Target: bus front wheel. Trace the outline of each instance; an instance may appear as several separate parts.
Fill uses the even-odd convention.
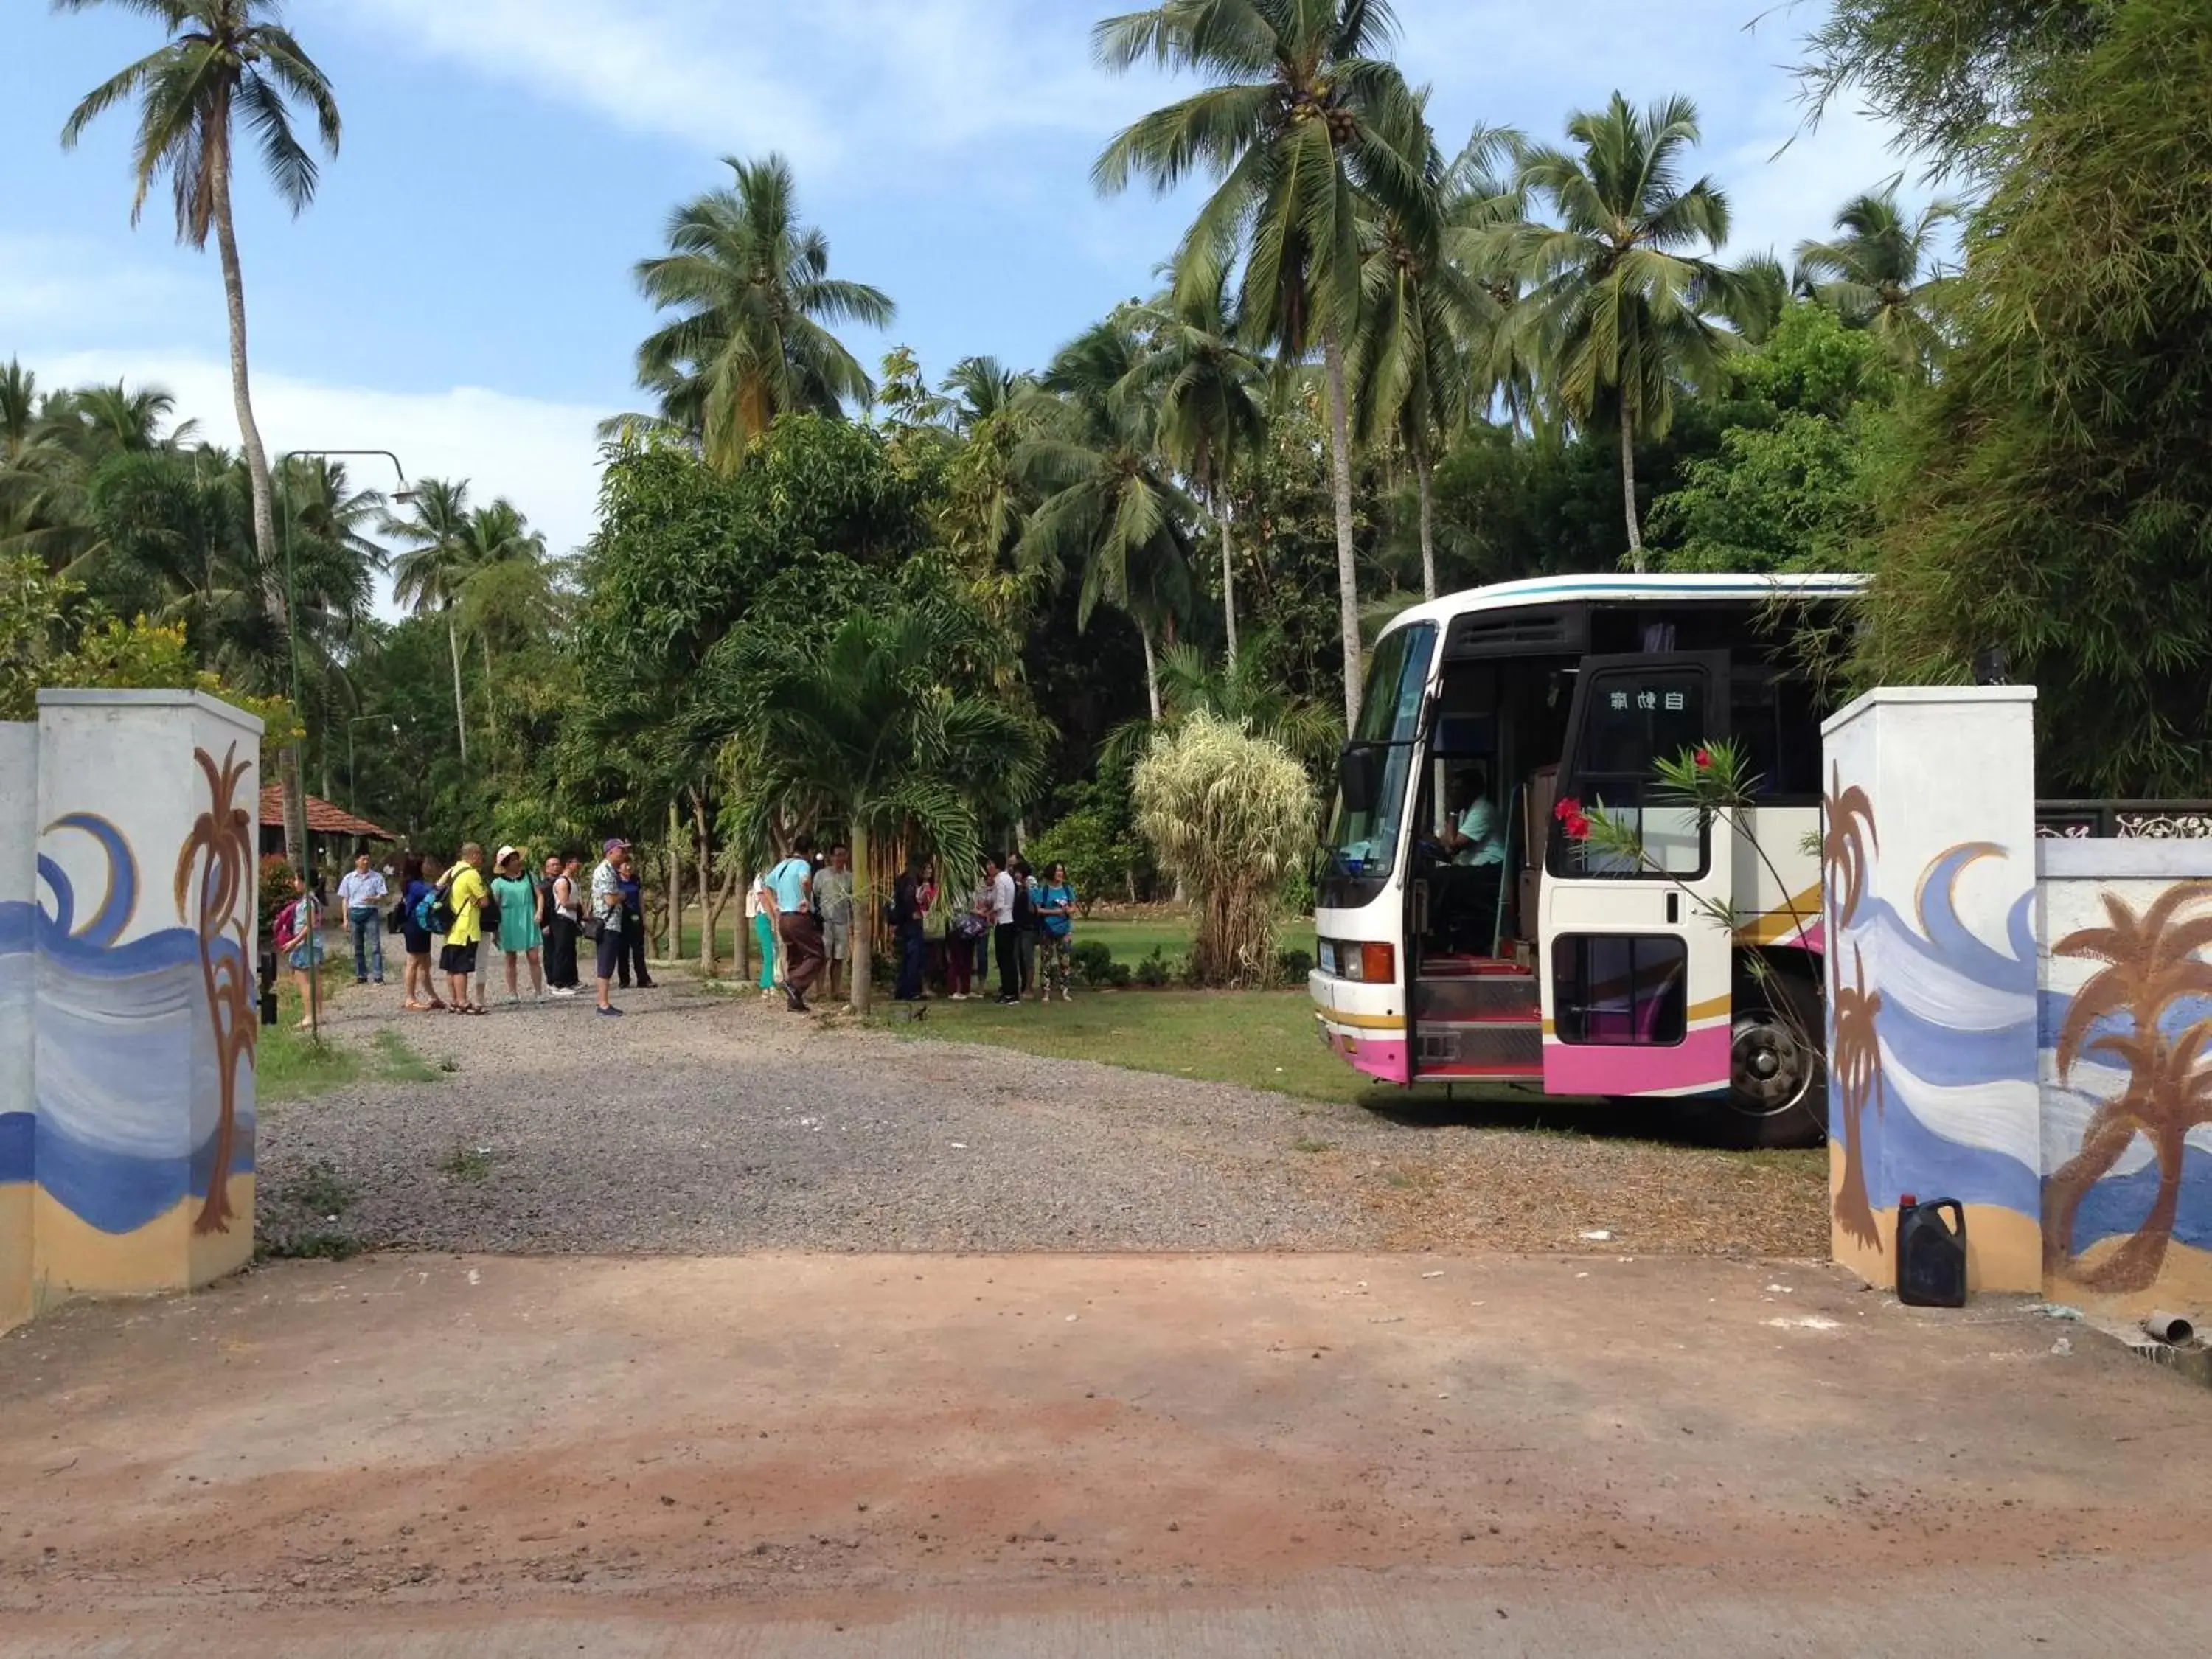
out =
[[[1824,1026],[1815,990],[1810,983],[1793,975],[1770,972],[1761,981],[1740,988],[1732,1031],[1730,1085],[1727,1097],[1709,1107],[1711,1133],[1725,1145],[1747,1149],[1808,1147],[1819,1145],[1825,1135],[1826,1120]]]

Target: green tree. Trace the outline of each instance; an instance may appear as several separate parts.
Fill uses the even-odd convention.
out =
[[[1635,443],[1638,435],[1664,436],[1672,422],[1679,382],[1711,380],[1729,345],[1717,316],[1729,294],[1729,273],[1692,249],[1717,252],[1728,236],[1729,210],[1725,197],[1708,177],[1682,183],[1682,161],[1699,137],[1695,106],[1686,97],[1665,99],[1638,112],[1616,91],[1603,111],[1577,112],[1567,124],[1574,151],[1547,147],[1528,150],[1519,170],[1522,186],[1550,204],[1559,224],[1528,226],[1518,239],[1521,264],[1533,287],[1528,323],[1536,331],[1555,395],[1574,421],[1589,424],[1609,409],[1618,424],[1620,483],[1631,562],[1639,573],[1646,566],[1637,490]]]
[[[1233,509],[1228,490],[1230,474],[1241,459],[1255,451],[1265,437],[1267,421],[1261,387],[1267,367],[1263,358],[1239,343],[1225,307],[1225,283],[1185,285],[1138,313],[1135,319],[1148,338],[1146,351],[1132,372],[1142,386],[1124,395],[1145,395],[1158,400],[1158,441],[1164,455],[1187,478],[1216,519],[1220,548],[1221,594],[1227,659],[1233,665],[1237,654]]]
[[[1101,599],[1127,612],[1144,637],[1149,700],[1154,719],[1159,716],[1156,646],[1190,610],[1188,523],[1194,508],[1176,482],[1159,446],[1158,408],[1142,386],[1142,344],[1126,310],[1088,330],[1059,353],[1040,384],[1060,400],[1052,417],[1017,451],[1017,467],[1040,500],[1024,534],[1019,556],[1057,581],[1064,570],[1079,574],[1079,623],[1085,625]]]
[[[799,222],[795,179],[782,156],[757,161],[725,158],[734,176],[732,185],[707,193],[676,209],[667,227],[668,253],[636,265],[637,285],[657,308],[680,313],[638,348],[639,384],[661,395],[661,419],[698,439],[710,464],[729,474],[744,466],[747,447],[786,411],[836,415],[846,404],[868,403],[874,388],[858,362],[830,331],[842,322],[887,329],[896,314],[892,300],[874,287],[830,277],[829,240],[819,229]]]
[[[313,112],[325,151],[335,157],[341,137],[341,118],[329,82],[277,18],[276,0],[53,0],[58,10],[82,11],[103,3],[136,11],[158,21],[170,37],[163,46],[122,70],[83,98],[69,118],[61,137],[72,149],[92,120],[127,100],[138,100],[140,124],[133,150],[135,224],[155,185],[167,178],[172,188],[179,240],[199,250],[216,237],[226,295],[234,406],[252,485],[255,544],[268,573],[276,569],[275,506],[270,465],[252,408],[244,288],[233,216],[234,118],[242,117],[259,144],[262,159],[281,199],[297,215],[311,203],[319,179],[316,161],[292,130],[295,101]],[[299,863],[306,837],[295,790],[287,789],[287,856]],[[283,615],[282,592],[273,588],[265,596],[272,614]]]
[[[1888,501],[1860,670],[1875,684],[1963,680],[1978,653],[2002,649],[2014,677],[2038,687],[2042,775],[2056,788],[2110,795],[2203,794],[2212,758],[2212,359],[2194,345],[2212,331],[2205,250],[2212,246],[2212,198],[2197,185],[2212,162],[2212,0],[2147,0],[2106,8],[2102,36],[2033,98],[2017,130],[1990,143],[1995,189],[1969,228],[1955,341],[1938,381],[1912,403],[1899,489]]]
[[[1324,360],[1331,448],[1344,701],[1348,726],[1355,720],[1361,690],[1361,651],[1346,351],[1359,316],[1361,199],[1404,205],[1419,195],[1420,170],[1393,148],[1391,135],[1407,131],[1412,95],[1395,66],[1381,57],[1395,26],[1386,0],[1320,0],[1295,4],[1263,0],[1167,0],[1166,4],[1100,22],[1093,38],[1102,64],[1118,73],[1145,61],[1206,76],[1217,84],[1143,118],[1115,137],[1093,167],[1094,183],[1110,194],[1140,173],[1163,193],[1201,171],[1218,181],[1176,255],[1178,285],[1203,293],[1242,258],[1237,313],[1249,337],[1302,361],[1317,342]]]
[[[735,778],[741,844],[765,843],[776,817],[805,810],[847,827],[854,861],[852,994],[855,1008],[866,1014],[871,1001],[874,923],[878,908],[871,848],[916,836],[951,869],[973,869],[981,857],[984,805],[1022,799],[1035,785],[1038,741],[1034,726],[1013,710],[963,685],[962,662],[974,648],[977,619],[941,590],[892,611],[852,609],[823,641],[781,627],[750,627],[728,660],[728,676],[716,696],[739,733]]]
[[[406,544],[393,565],[395,601],[418,615],[434,611],[446,617],[453,682],[454,720],[460,759],[465,764],[468,754],[465,703],[463,690],[458,605],[471,568],[469,483],[423,478],[416,483],[416,499],[405,517],[388,517],[383,526],[384,534]]]
[[[1944,301],[1951,289],[1937,258],[1937,240],[1943,228],[1960,216],[1957,203],[1936,200],[1910,218],[1898,204],[1893,186],[1881,192],[1861,195],[1845,204],[1836,217],[1837,239],[1802,242],[1796,252],[1793,286],[1852,323],[1871,331],[1898,365],[1925,374],[1940,357],[1944,343]]]

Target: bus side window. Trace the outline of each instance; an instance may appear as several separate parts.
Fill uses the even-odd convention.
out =
[[[1664,878],[1661,873],[1693,878],[1704,874],[1707,840],[1693,809],[1648,803],[1656,762],[1696,750],[1707,737],[1706,674],[1698,666],[1652,666],[1600,672],[1589,687],[1587,711],[1562,792],[1578,799],[1586,811],[1601,811],[1639,827],[1645,852],[1658,867],[1656,872],[1554,834],[1550,866],[1553,875]]]
[[[1819,717],[1810,686],[1799,678],[1755,668],[1738,669],[1731,677],[1729,730],[1743,750],[1747,769],[1756,780],[1751,793],[1759,799],[1809,802],[1817,799],[1820,790]]]

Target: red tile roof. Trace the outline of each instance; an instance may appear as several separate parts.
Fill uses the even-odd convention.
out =
[[[362,837],[394,842],[398,838],[382,828],[311,794],[306,797],[307,827],[312,834]],[[261,790],[260,822],[265,825],[281,825],[284,817],[282,785],[271,785]]]

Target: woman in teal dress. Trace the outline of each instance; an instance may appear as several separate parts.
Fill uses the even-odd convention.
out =
[[[505,973],[509,1003],[520,1003],[518,957],[527,961],[534,999],[544,1000],[543,934],[539,920],[539,890],[536,877],[529,870],[522,849],[502,846],[495,862],[495,874],[489,887],[498,909],[497,945],[505,959]]]

